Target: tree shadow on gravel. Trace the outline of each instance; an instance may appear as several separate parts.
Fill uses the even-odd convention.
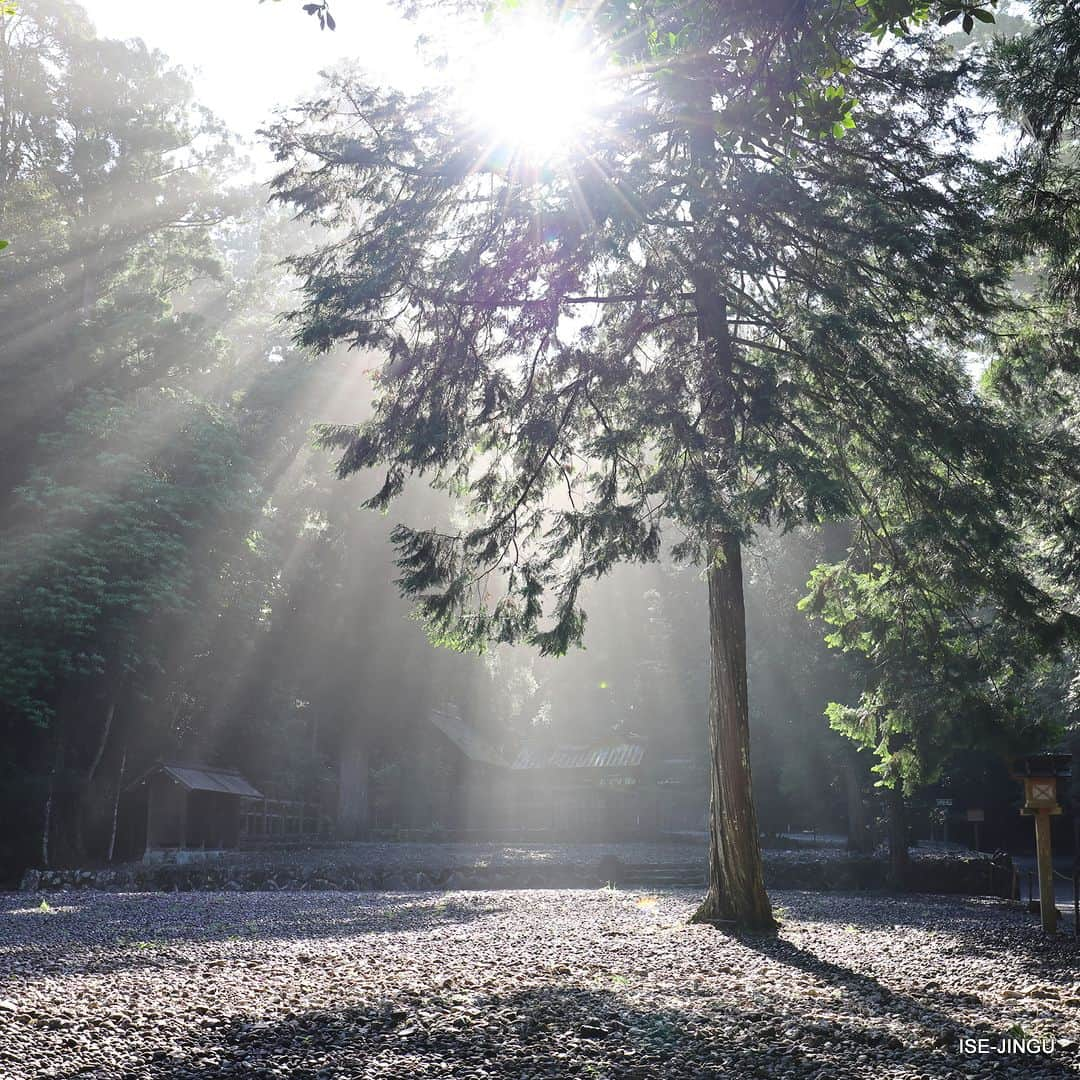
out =
[[[1010,903],[999,898],[953,894],[927,894],[873,891],[789,890],[773,890],[768,892],[784,906],[789,907],[799,920],[824,923],[851,922],[869,929],[889,929],[895,926],[915,928],[937,928],[944,922],[955,918],[959,912],[965,920],[978,920],[983,914],[997,916],[1012,910]],[[851,906],[843,901],[854,901],[858,908],[853,919]]]
[[[87,903],[80,894],[58,894],[50,902],[54,908],[44,913],[25,903],[4,904],[0,909],[0,940],[6,943],[0,956],[0,978],[13,969],[23,978],[69,973],[107,973],[134,967],[168,966],[185,946],[268,941],[313,941],[394,933],[433,933],[501,912],[505,905],[480,895],[447,897],[435,892],[424,894],[365,893],[341,895],[324,893],[307,894],[291,909],[258,900],[278,894],[179,894],[182,898],[139,894],[111,897],[107,903]]]
[[[1074,967],[1080,962],[1080,946],[1070,932],[1050,938],[1042,933],[1037,918],[1016,905],[996,898],[910,894],[882,894],[867,898],[867,894],[857,894],[858,906],[840,903],[833,905],[821,903],[822,894],[800,892],[787,894],[796,900],[794,916],[797,922],[851,925],[854,929],[871,931],[912,930],[933,931],[953,939],[947,947],[960,955],[968,955],[973,948],[986,955],[999,953],[1018,956],[1040,965],[1067,964]],[[1062,920],[1062,926],[1071,932],[1071,920]]]
[[[741,936],[739,942],[779,965],[790,966],[820,979],[844,992],[846,1001],[864,1016],[914,1023],[934,1034],[938,1046],[956,1056],[960,1038],[985,1038],[995,1045],[1005,1033],[984,1022],[975,1023],[964,1017],[957,1017],[948,1010],[979,1003],[979,997],[964,993],[936,990],[932,992],[932,1001],[889,989],[873,976],[862,974],[823,958],[780,937],[759,937]],[[1076,1078],[1076,1066],[1080,1061],[1074,1046],[1067,1052],[1072,1068],[1060,1061],[1024,1058],[1024,1076]],[[992,1072],[993,1062],[979,1057],[979,1075]],[[961,1072],[961,1059],[952,1056],[952,1071],[941,1075],[955,1076]],[[1003,1057],[1001,1068],[1013,1068],[1017,1062]]]
[[[967,1073],[954,1041],[947,1047],[903,1045],[859,1016],[827,1027],[764,1008],[752,1011],[714,1006],[697,1010],[639,1008],[615,992],[562,984],[483,996],[435,992],[419,1001],[401,999],[331,1012],[310,1012],[268,1022],[238,1020],[215,1026],[180,1056],[157,1055],[139,1067],[137,1076],[203,1080],[234,1074],[257,1080],[283,1076],[316,1080],[400,1080],[404,1077],[500,1078],[553,1080],[576,1076],[624,1080],[718,1078],[778,1078],[796,1080],[852,1080],[878,1074],[894,1075],[901,1064],[910,1075],[943,1080]],[[1063,1062],[1047,1058],[1026,1058],[1023,1074],[1036,1080],[1066,1080],[1077,1075]],[[1002,1075],[1013,1067],[1009,1059],[979,1058],[978,1076]]]

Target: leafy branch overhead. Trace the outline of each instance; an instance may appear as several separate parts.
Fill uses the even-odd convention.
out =
[[[958,0],[937,0],[931,3],[926,0],[854,0],[855,6],[861,10],[866,19],[862,28],[877,40],[882,40],[888,33],[907,35],[917,28],[933,22],[945,27],[960,18],[963,32],[970,33],[976,22],[991,24],[995,21],[992,11],[997,7],[997,0]]]
[[[853,112],[859,101],[846,93],[843,77],[851,70],[851,57],[831,46],[829,40],[836,20],[845,21],[852,2],[862,18],[859,29],[880,43],[889,34],[904,38],[932,20],[945,27],[959,18],[965,34],[972,31],[976,22],[993,23],[998,0],[935,0],[832,0],[818,5],[795,5],[781,14],[763,12],[765,22],[771,25],[771,34],[763,38],[754,33],[755,12],[743,12],[747,35],[735,43],[742,61],[741,72],[754,92],[759,111],[771,96],[769,107],[774,113],[785,112],[806,131],[841,138],[854,126]],[[632,5],[605,5],[609,9],[590,12],[597,21],[645,21],[645,42],[651,62],[662,63],[675,59],[698,39],[699,24],[693,6],[669,1],[644,10]],[[797,57],[802,73],[776,82],[777,67],[770,62],[785,49],[791,50],[798,41],[820,53],[812,64],[810,51]],[[304,12],[317,18],[321,29],[335,30],[336,23],[327,0],[302,4]],[[502,0],[497,4],[482,2],[471,6],[482,8],[486,22],[494,19],[497,12],[512,13],[521,8],[521,0]],[[411,16],[424,5],[411,0],[400,5]],[[759,77],[770,68],[771,86]],[[429,6],[439,8],[439,0]]]
[[[749,538],[759,524],[790,526],[848,515],[863,501],[847,466],[857,438],[871,474],[892,476],[909,505],[954,508],[942,522],[957,573],[973,573],[990,545],[967,542],[998,490],[1030,491],[1046,467],[1019,432],[971,394],[960,356],[1006,298],[1007,269],[993,255],[983,167],[964,152],[974,137],[962,102],[969,71],[921,37],[863,53],[860,15],[830,9],[821,40],[704,6],[642,21],[624,6],[602,8],[600,30],[621,49],[623,86],[585,158],[558,169],[531,170],[508,165],[435,93],[410,97],[337,76],[324,96],[272,131],[282,171],[275,192],[305,217],[334,227],[337,239],[293,263],[305,282],[305,306],[293,316],[301,345],[324,350],[339,341],[386,354],[375,415],[366,425],[323,428],[321,444],[339,450],[341,475],[382,465],[385,479],[369,505],[383,510],[415,473],[464,498],[470,524],[456,532],[399,528],[401,584],[442,639],[466,647],[522,639],[559,653],[582,638],[581,586],[623,560],[654,560],[669,529],[679,558],[701,558],[714,529]],[[845,75],[866,119],[843,140],[811,138],[767,92],[748,96],[747,86],[790,86],[807,58],[858,56]],[[733,353],[735,452],[723,453],[709,427],[713,352],[699,337],[704,270]],[[696,161],[687,117],[706,116],[709,146]],[[1034,594],[1022,614],[1041,619],[1053,605]],[[654,64],[658,39],[674,52]],[[748,55],[766,59],[749,77]],[[1003,554],[994,565],[1015,581]]]

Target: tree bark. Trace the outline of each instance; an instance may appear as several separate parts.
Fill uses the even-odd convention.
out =
[[[850,749],[845,749],[843,756],[843,768],[847,800],[848,834],[848,850],[865,855],[872,851],[873,839],[867,818],[866,808],[863,796],[863,777],[857,753]]]
[[[359,722],[354,721],[352,727],[343,731],[338,773],[338,796],[337,835],[344,839],[362,839],[367,835],[370,825],[369,803],[370,763],[366,732],[362,730]]]
[[[907,815],[901,786],[898,784],[887,789],[887,805],[890,871],[890,884],[894,889],[904,889],[907,880],[909,867],[909,858],[907,828]]]
[[[736,536],[725,534],[716,546],[708,572],[711,664],[710,695],[710,740],[711,762],[709,888],[705,899],[693,918],[693,922],[730,923],[743,930],[766,931],[776,928],[765,888],[750,770],[745,618],[740,543]]]

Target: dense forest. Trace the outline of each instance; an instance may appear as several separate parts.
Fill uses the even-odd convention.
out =
[[[116,818],[123,788],[162,756],[238,765],[267,792],[311,800],[357,767],[369,772],[381,817],[365,826],[430,828],[431,710],[450,701],[508,755],[525,744],[644,738],[705,760],[708,753],[708,604],[702,568],[666,547],[617,567],[613,558],[578,580],[582,648],[532,650],[524,633],[488,649],[448,649],[448,627],[412,617],[391,535],[399,521],[431,531],[477,512],[461,492],[409,478],[381,516],[365,506],[382,479],[336,466],[344,426],[379,417],[380,370],[393,346],[312,315],[312,250],[328,241],[318,219],[340,187],[313,198],[301,151],[334,134],[325,104],[312,103],[268,134],[286,174],[274,191],[255,179],[246,143],[199,103],[189,75],[138,41],[105,40],[70,0],[23,0],[0,20],[0,286],[0,861],[5,880],[29,865],[84,865],[118,857]],[[805,200],[814,254],[766,214],[729,240],[753,273],[776,273],[756,244],[784,251],[786,279],[834,293],[820,309],[793,294],[769,294],[806,354],[766,361],[766,339],[747,344],[747,432],[781,431],[747,450],[747,474],[799,477],[739,490],[739,527],[757,539],[744,556],[754,791],[761,830],[818,827],[869,845],[884,838],[878,820],[969,788],[1013,817],[1018,796],[1003,764],[1011,753],[1062,745],[1076,730],[1076,327],[1077,207],[1072,115],[1037,98],[1066,8],[1044,1],[1028,21],[999,13],[999,37],[944,33],[933,53],[881,51],[881,70],[851,76],[862,111],[796,160],[812,177],[843,176],[842,202]],[[841,404],[818,401],[828,370],[804,389],[797,367],[830,350],[851,358]],[[744,175],[739,198],[774,206],[803,196],[775,176],[755,187]],[[615,284],[667,288],[671,266],[613,269]],[[911,88],[909,127],[899,132],[883,101],[902,84]],[[1010,147],[993,157],[980,144],[996,110]],[[869,365],[875,349],[903,340],[887,380]],[[891,386],[892,400],[857,400],[859,383]],[[647,241],[609,216],[627,250]],[[837,454],[847,462],[841,486],[828,473]],[[613,437],[614,454],[652,452]],[[349,91],[345,75],[328,82],[327,98]],[[919,466],[932,480],[909,485],[904,471]],[[654,161],[628,177],[643,190]],[[628,430],[635,412],[611,403]],[[944,190],[956,206],[930,204]]]

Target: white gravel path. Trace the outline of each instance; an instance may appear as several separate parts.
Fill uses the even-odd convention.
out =
[[[1033,917],[990,901],[789,892],[773,894],[784,921],[777,939],[742,939],[685,923],[698,897],[678,889],[651,896],[629,891],[548,890],[436,894],[294,893],[165,894],[49,893],[42,911],[39,896],[0,893],[0,1077],[200,1078],[223,1077],[383,1078],[742,1077],[815,1078],[1077,1077],[1080,1073],[1080,955],[1071,939],[1044,940]],[[1010,1033],[1057,1040],[1053,1053],[1037,1056],[959,1053],[961,1036],[997,1041]]]

